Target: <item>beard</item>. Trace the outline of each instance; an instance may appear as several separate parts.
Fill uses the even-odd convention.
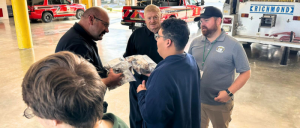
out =
[[[205,37],[209,37],[214,34],[217,30],[217,25],[216,24],[210,29],[209,30],[206,26],[202,26],[201,29],[202,33]]]

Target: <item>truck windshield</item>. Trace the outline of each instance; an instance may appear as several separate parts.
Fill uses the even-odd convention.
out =
[[[197,2],[197,0],[188,0],[186,1],[187,3],[185,4],[190,5],[195,5]]]
[[[61,0],[61,4],[71,4],[71,1],[69,0]]]
[[[178,6],[180,2],[181,4],[182,5],[183,5],[183,1],[181,0],[181,3],[180,0],[167,0],[169,1],[165,0],[152,0],[153,3],[152,4],[159,6],[159,7],[164,6]],[[138,5],[141,6],[146,6],[152,3],[151,2],[151,0],[136,0],[138,1]]]
[[[27,0],[27,4],[28,6],[37,5],[43,5],[44,4],[44,0]]]

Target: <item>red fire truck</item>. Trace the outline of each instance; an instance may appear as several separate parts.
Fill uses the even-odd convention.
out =
[[[134,30],[140,27],[145,26],[144,15],[144,8],[152,2],[152,4],[159,6],[161,11],[162,17],[161,22],[169,18],[179,18],[188,22],[194,21],[194,18],[200,15],[200,11],[201,11],[203,7],[199,6],[200,4],[202,5],[205,3],[199,3],[194,0],[148,0],[144,1],[138,0],[137,6],[124,6],[122,12],[122,17],[121,24],[124,25],[129,26],[129,30],[130,29]]]
[[[73,3],[69,0],[27,0],[29,17],[31,21],[37,20],[38,19],[42,19],[42,21],[47,23],[52,21],[54,19],[52,18],[63,17],[69,17],[76,16],[77,19],[80,19],[82,14],[86,10],[85,5],[79,4],[75,4]]]

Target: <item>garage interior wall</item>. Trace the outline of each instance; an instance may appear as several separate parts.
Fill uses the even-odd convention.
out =
[[[9,0],[0,0],[0,9],[2,9],[3,17],[0,17],[0,21],[4,19],[8,19],[7,5],[7,1]],[[1,14],[0,13],[0,15],[1,15]]]

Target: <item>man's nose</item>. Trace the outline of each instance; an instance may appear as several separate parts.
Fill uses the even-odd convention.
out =
[[[151,23],[155,22],[154,18],[151,18],[150,21]]]
[[[107,26],[105,29],[106,33],[109,33],[109,28]]]

